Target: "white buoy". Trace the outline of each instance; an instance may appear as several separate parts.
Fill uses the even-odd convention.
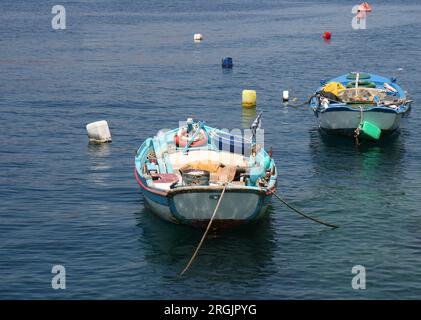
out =
[[[287,91],[283,91],[282,98],[283,96],[283,102],[287,102],[289,99],[289,92]]]
[[[89,123],[86,127],[88,134],[89,139],[91,142],[102,143],[111,142],[112,140],[111,134],[106,120],[100,120],[102,121],[92,122],[94,123]]]
[[[202,34],[194,34],[194,41],[199,41],[203,40],[203,38]]]

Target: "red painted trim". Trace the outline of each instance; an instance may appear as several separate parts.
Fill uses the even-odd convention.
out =
[[[136,167],[134,168],[135,176],[135,177],[139,185],[146,190],[153,193],[158,195],[166,197],[164,196],[168,195],[164,192],[160,192],[150,188],[143,184],[141,180],[138,175],[138,173]]]

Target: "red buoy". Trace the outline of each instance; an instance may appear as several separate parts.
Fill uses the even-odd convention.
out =
[[[331,32],[330,32],[327,31],[323,33],[323,38],[327,40],[330,40],[331,38]]]

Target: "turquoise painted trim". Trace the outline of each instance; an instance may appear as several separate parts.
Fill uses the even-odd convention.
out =
[[[142,167],[144,162],[145,164],[147,154],[150,148],[152,148],[152,140],[151,138],[147,138],[140,147],[137,152],[137,154],[135,158],[135,164],[137,171],[138,172],[142,172]]]
[[[149,200],[164,206],[169,206],[168,199],[167,197],[158,195],[146,189],[141,187],[142,192],[144,196],[145,197],[149,199]]]
[[[160,148],[159,142],[157,137],[154,137],[153,140],[153,146],[155,153],[156,154],[159,159],[161,154],[162,156],[161,146]],[[166,170],[163,163],[158,159],[158,164],[160,172],[161,173],[165,173],[166,171]]]

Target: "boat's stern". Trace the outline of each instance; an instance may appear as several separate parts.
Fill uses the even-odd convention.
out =
[[[271,195],[261,189],[231,186],[227,187],[213,221],[213,225],[221,227],[247,223],[257,220],[263,217],[267,210]],[[169,201],[170,209],[174,217],[182,223],[200,227],[206,226],[211,218],[222,193],[223,186],[217,186],[213,187],[178,188],[169,192]]]

